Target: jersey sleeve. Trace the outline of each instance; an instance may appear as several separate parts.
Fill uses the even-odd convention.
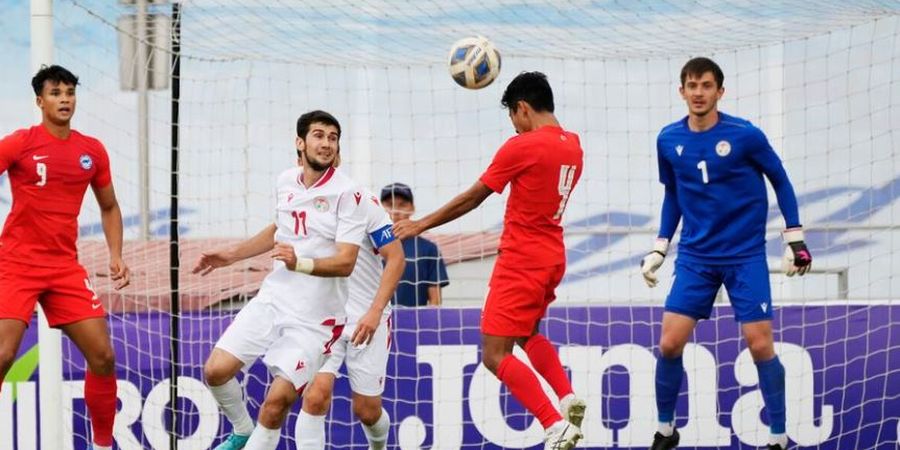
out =
[[[0,173],[6,172],[15,161],[16,161],[23,150],[25,145],[25,132],[21,130],[8,135],[0,140]]]
[[[103,188],[111,184],[112,180],[108,154],[104,146],[99,141],[95,141],[97,158],[96,165],[96,171],[91,180],[91,186],[96,189]]]
[[[674,171],[670,163],[663,154],[663,150],[660,139],[657,139],[657,154],[659,177],[659,181],[666,186],[675,186],[675,178]]]
[[[520,142],[514,138],[509,140],[499,149],[490,165],[480,178],[480,181],[496,193],[502,193],[506,186],[515,177],[534,163],[534,152],[528,152],[524,150]]]
[[[370,201],[363,200],[368,210],[367,225],[366,231],[370,240],[375,248],[378,249],[396,240],[392,230],[393,224],[387,213],[377,201],[373,195]]]
[[[347,243],[359,246],[366,237],[366,209],[362,202],[362,197],[363,193],[357,189],[350,189],[342,193],[338,199],[337,216],[337,226],[335,237],[335,242]]]
[[[751,143],[749,158],[765,175],[769,179],[774,191],[787,228],[800,227],[798,204],[794,190],[782,162],[769,143],[766,137],[762,131],[754,127],[750,137]]]

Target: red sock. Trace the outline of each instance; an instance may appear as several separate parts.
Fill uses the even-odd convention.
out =
[[[115,374],[103,376],[95,375],[89,370],[85,374],[84,396],[92,427],[94,443],[101,446],[113,446],[113,428],[114,420],[117,409],[117,382]]]
[[[501,362],[497,371],[497,376],[507,387],[515,398],[530,412],[539,420],[545,429],[563,419],[544,392],[538,379],[527,365],[511,354],[508,354]]]
[[[548,382],[555,392],[559,399],[573,393],[572,387],[568,377],[560,361],[558,354],[556,350],[547,338],[540,334],[535,334],[526,343],[524,349],[530,361],[537,372]]]

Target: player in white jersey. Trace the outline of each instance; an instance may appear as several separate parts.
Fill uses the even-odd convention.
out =
[[[341,365],[345,363],[352,391],[352,406],[354,414],[361,422],[371,450],[385,449],[390,425],[390,417],[382,405],[382,396],[391,341],[391,315],[390,302],[406,264],[402,244],[393,237],[391,220],[375,195],[367,191],[365,195],[367,240],[363,242],[354,271],[349,280],[350,296],[346,307],[348,322],[341,337],[332,347],[332,353],[304,394],[302,411],[298,419],[298,450],[325,450],[325,418],[331,402],[335,380]]]
[[[210,390],[233,427],[233,432],[216,450],[254,449],[275,449],[280,437],[280,429],[290,408],[330,354],[332,345],[342,334],[345,321],[345,305],[349,295],[348,278],[354,268],[361,243],[365,237],[365,208],[360,207],[364,197],[355,182],[332,167],[339,151],[340,125],[334,117],[324,111],[313,111],[300,116],[297,125],[298,166],[285,171],[278,177],[276,222],[253,237],[229,249],[203,254],[194,269],[194,273],[206,274],[217,268],[270,251],[274,260],[274,269],[265,279],[257,296],[244,307],[220,338],[204,366],[204,375]],[[248,413],[236,375],[241,368],[249,367],[260,355],[273,377],[255,427]]]

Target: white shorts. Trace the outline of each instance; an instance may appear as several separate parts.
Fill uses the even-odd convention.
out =
[[[319,325],[304,323],[279,311],[271,303],[263,301],[257,297],[244,306],[216,343],[215,347],[224,350],[242,361],[246,371],[260,355],[272,376],[283,377],[291,382],[300,393],[318,371],[330,353],[332,345],[337,341],[343,330],[343,325],[337,320],[326,321]]]
[[[384,390],[384,384],[392,337],[392,318],[389,313],[382,320],[373,337],[372,341],[366,346],[356,347],[351,344],[350,340],[357,326],[355,322],[346,326],[341,337],[332,347],[332,354],[322,366],[320,372],[333,374],[338,377],[341,364],[346,362],[346,369],[350,382],[351,388],[354,393],[366,396],[380,396]]]

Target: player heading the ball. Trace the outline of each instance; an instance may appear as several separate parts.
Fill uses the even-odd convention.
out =
[[[409,220],[399,221],[393,229],[398,238],[405,239],[458,218],[477,207],[492,193],[500,193],[510,184],[511,190],[505,213],[499,255],[493,271],[482,315],[482,362],[540,422],[546,431],[546,450],[572,449],[582,436],[580,428],[586,404],[574,396],[572,387],[555,349],[548,339],[539,333],[539,325],[565,272],[566,258],[561,221],[569,198],[581,175],[583,164],[583,153],[578,135],[562,129],[554,114],[553,93],[545,75],[539,72],[524,72],[515,77],[508,85],[501,100],[518,135],[511,138],[498,150],[490,166],[473,186],[434,212],[416,221]],[[523,348],[535,369],[550,385],[561,401],[562,415],[553,405],[530,368],[511,353],[515,343]]]

